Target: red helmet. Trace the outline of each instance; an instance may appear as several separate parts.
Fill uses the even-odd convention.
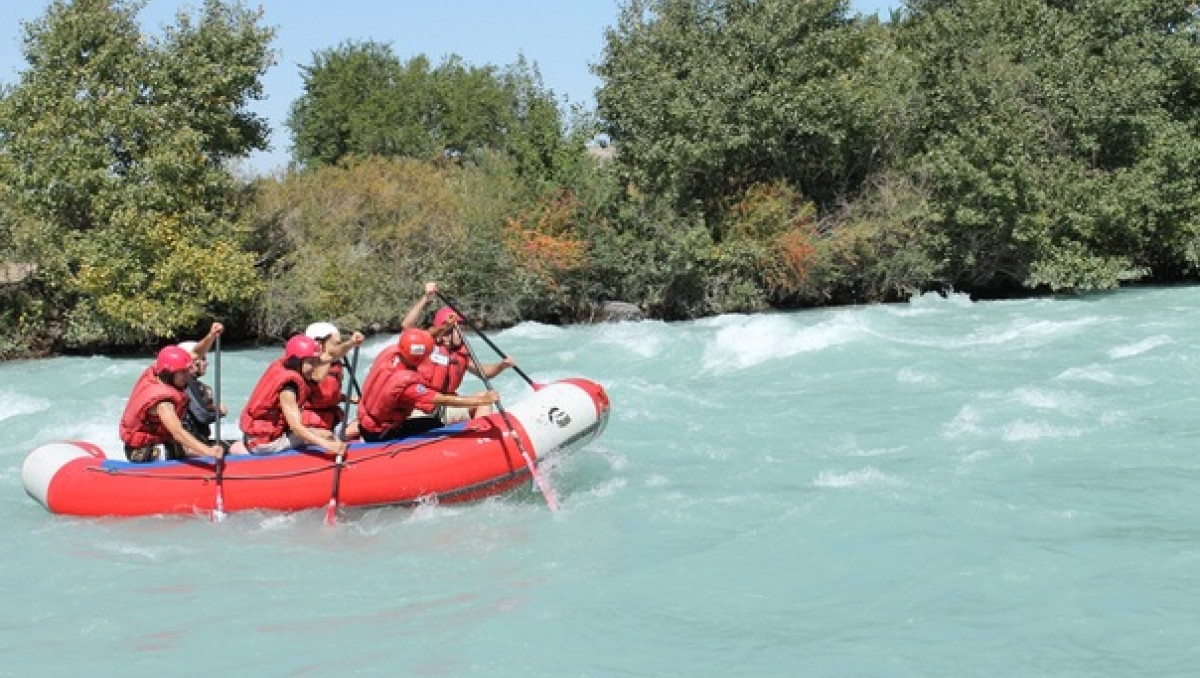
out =
[[[398,341],[399,353],[405,364],[411,367],[416,367],[426,360],[432,353],[434,345],[433,337],[428,331],[417,328],[408,328],[401,333]]]
[[[437,311],[433,319],[432,327],[436,328],[442,326],[448,321],[456,322],[459,318],[458,314],[451,308],[447,306],[442,308]]]
[[[315,340],[303,334],[299,334],[291,337],[286,344],[285,349],[285,357],[289,359],[305,359],[321,356],[321,350]]]
[[[186,350],[177,345],[171,345],[163,348],[158,352],[155,364],[155,372],[176,372],[188,369],[192,364],[192,355]]]

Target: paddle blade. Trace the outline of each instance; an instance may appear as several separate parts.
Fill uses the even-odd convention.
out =
[[[332,497],[327,507],[325,518],[325,524],[329,526],[335,526],[337,521],[337,503],[335,498]]]
[[[220,488],[218,487],[216,499],[216,504],[210,516],[210,522],[219,523],[224,521],[226,517],[224,509],[223,494]]]

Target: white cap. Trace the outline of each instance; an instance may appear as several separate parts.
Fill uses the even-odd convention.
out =
[[[337,328],[332,324],[327,322],[317,322],[309,325],[305,331],[305,335],[315,340],[322,340],[338,332]]]
[[[178,347],[183,349],[194,357],[198,357],[196,351],[197,342],[193,341],[186,341],[178,343]]]

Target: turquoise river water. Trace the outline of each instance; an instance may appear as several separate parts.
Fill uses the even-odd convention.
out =
[[[346,511],[337,527],[325,527],[320,510],[296,514],[240,513],[219,524],[192,517],[87,520],[52,516],[23,492],[20,465],[33,445],[83,437],[116,448],[116,421],[144,359],[67,358],[0,364],[0,676],[205,676],[838,677],[1194,676],[1200,673],[1200,397],[1200,287],[1136,289],[1083,298],[980,302],[927,295],[906,304],[715,318],[680,324],[649,322],[563,328],[526,324],[489,336],[539,381],[580,374],[604,383],[613,401],[613,417],[601,440],[542,467],[563,508],[553,515],[533,487],[478,504]],[[279,349],[224,351],[224,399],[236,415],[260,371]],[[496,380],[506,399],[518,399],[527,387],[515,374]],[[378,336],[365,347],[373,355],[389,340]]]

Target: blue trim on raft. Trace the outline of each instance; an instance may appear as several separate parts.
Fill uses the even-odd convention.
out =
[[[401,443],[422,442],[433,441],[449,437],[464,430],[468,422],[460,422],[397,439],[375,442],[356,441],[350,443],[349,450],[360,450],[377,449]],[[215,470],[215,460],[208,457],[193,457],[186,460],[172,460],[138,463],[116,459],[107,459],[100,464],[101,468],[108,470],[148,469],[168,467],[193,466]],[[269,455],[256,455],[246,454],[228,455],[225,459],[227,465],[255,461],[261,461],[290,456],[306,455],[332,459],[332,455],[316,447],[307,446]]]

